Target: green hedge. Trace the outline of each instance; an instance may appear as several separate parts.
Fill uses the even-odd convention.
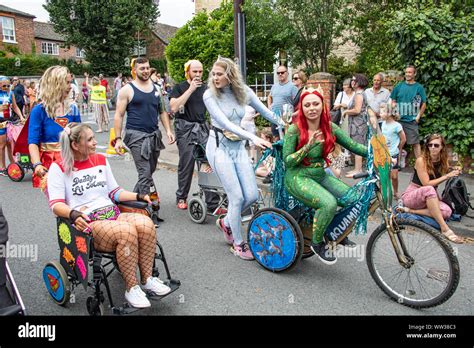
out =
[[[473,53],[474,49],[474,34],[472,28],[474,21],[474,12],[453,11],[451,5],[425,7],[421,9],[411,8],[396,12],[391,24],[391,31],[397,43],[397,48],[404,64],[414,64],[417,68],[417,80],[425,87],[428,98],[426,116],[422,119],[420,129],[423,135],[431,133],[438,133],[443,135],[460,155],[469,155],[474,147],[474,85],[472,81],[474,77]]]
[[[29,76],[42,75],[49,66],[59,65],[67,66],[71,72],[77,75],[81,75],[85,72],[90,72],[90,64],[79,64],[73,59],[59,59],[41,55],[18,55],[10,58],[4,57],[0,58],[0,73],[3,75],[10,76],[18,75],[23,76]],[[3,55],[0,52],[0,57]]]

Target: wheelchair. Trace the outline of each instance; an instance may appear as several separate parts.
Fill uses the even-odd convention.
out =
[[[120,272],[115,253],[101,252],[94,250],[92,236],[76,230],[69,220],[57,217],[58,237],[60,248],[60,261],[54,260],[47,263],[43,270],[43,280],[47,290],[54,302],[61,306],[66,306],[71,302],[71,295],[78,286],[82,285],[87,292],[88,287],[93,290],[93,295],[89,296],[86,301],[87,313],[92,316],[101,316],[106,314],[104,305],[105,297],[102,287],[104,285],[112,314],[119,315],[129,314],[141,310],[125,302],[120,306],[116,306],[112,297],[108,277],[115,271]],[[171,277],[169,269],[162,246],[157,242],[157,250],[154,261],[152,275],[158,277],[160,273],[156,261],[162,262],[166,275],[165,284],[172,289],[169,293],[161,296],[145,291],[149,300],[158,301],[176,291],[180,286],[180,281]],[[120,202],[118,206],[121,212],[133,212],[142,214],[152,217],[147,202]],[[89,277],[89,268],[93,270]],[[62,247],[67,243],[67,248]]]
[[[189,145],[194,146],[193,152],[193,156],[196,162],[198,178],[199,191],[193,194],[192,198],[188,202],[188,214],[191,220],[197,224],[201,224],[205,222],[208,215],[219,217],[218,213],[222,208],[226,209],[228,205],[228,199],[223,187],[218,177],[214,172],[208,173],[202,170],[203,165],[208,163],[205,152],[205,145],[194,142]],[[245,211],[242,212],[242,223],[249,222],[259,209],[265,205],[263,195],[261,189],[258,189],[258,199],[252,206]],[[219,203],[212,213],[207,210],[207,205],[204,199],[206,193],[213,193],[217,194],[219,198]]]

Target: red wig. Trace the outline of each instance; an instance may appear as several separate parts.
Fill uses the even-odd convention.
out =
[[[315,90],[313,91],[304,91],[301,96],[298,105],[298,113],[296,119],[296,125],[298,126],[300,133],[300,140],[296,150],[301,149],[309,140],[308,123],[306,117],[303,112],[303,101],[308,94],[313,94],[319,97],[322,103],[322,112],[320,118],[320,129],[325,140],[323,144],[323,158],[329,166],[330,162],[327,157],[334,149],[335,143],[335,138],[332,134],[331,120],[329,111],[322,95]],[[303,161],[303,165],[307,166],[311,165],[307,157]]]

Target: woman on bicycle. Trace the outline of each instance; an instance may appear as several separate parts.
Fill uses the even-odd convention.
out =
[[[324,232],[331,221],[336,211],[339,199],[347,193],[349,186],[333,176],[326,174],[324,167],[325,162],[329,165],[328,155],[333,151],[336,143],[361,156],[367,157],[367,147],[352,140],[336,125],[330,121],[330,114],[322,96],[317,90],[307,90],[301,95],[296,122],[290,126],[284,138],[283,157],[286,166],[285,183],[288,192],[307,206],[315,209],[312,232],[312,243],[311,248],[324,264],[334,264],[337,260],[331,249],[326,245],[323,239]],[[346,238],[339,244],[349,247],[354,247],[355,243]]]
[[[264,106],[252,90],[244,84],[238,66],[229,58],[219,58],[213,66],[209,80],[209,89],[204,93],[203,98],[206,107],[211,117],[211,123],[214,129],[210,133],[206,148],[206,155],[212,168],[220,180],[228,198],[228,213],[225,218],[217,220],[216,224],[223,233],[227,243],[234,246],[230,249],[234,254],[245,260],[253,260],[253,256],[247,244],[243,241],[241,233],[241,213],[254,203],[258,198],[258,189],[254,172],[246,151],[243,140],[249,140],[262,149],[271,147],[271,143],[245,130],[240,127],[241,121],[245,114],[245,106],[250,105],[265,118],[271,122],[278,125],[280,121],[273,113]]]
[[[407,213],[422,215],[434,218],[438,223],[444,236],[454,243],[463,243],[462,238],[456,235],[444,221],[452,215],[452,210],[446,203],[442,202],[437,191],[438,185],[452,177],[458,176],[461,172],[457,169],[448,173],[449,167],[447,150],[444,138],[440,135],[436,134],[432,134],[427,137],[421,156],[416,159],[414,174],[410,184],[401,196],[404,206],[398,210]]]
[[[156,233],[154,224],[148,216],[136,213],[120,213],[114,202],[139,200],[151,203],[149,196],[123,190],[116,182],[109,164],[103,155],[95,154],[97,142],[89,125],[76,123],[72,123],[65,127],[60,137],[61,153],[62,159],[54,162],[50,167],[48,179],[49,204],[53,212],[58,216],[70,219],[77,229],[83,231],[92,230],[94,249],[104,252],[115,252],[118,264],[126,284],[125,298],[134,307],[142,308],[152,306],[138,283],[136,272],[138,266],[144,288],[158,295],[165,295],[172,290],[159,279],[152,276],[152,270],[156,245]]]

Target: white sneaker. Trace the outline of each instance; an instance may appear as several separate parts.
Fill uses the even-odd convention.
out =
[[[171,290],[171,288],[164,284],[159,278],[155,277],[149,277],[146,283],[143,287],[145,288],[143,289],[149,290],[155,294],[156,295],[160,295],[160,296],[168,294]]]
[[[125,294],[125,298],[130,305],[137,308],[144,308],[151,307],[151,304],[147,298],[146,295],[140,287],[139,285],[136,285],[129,290],[131,291],[126,291]]]

